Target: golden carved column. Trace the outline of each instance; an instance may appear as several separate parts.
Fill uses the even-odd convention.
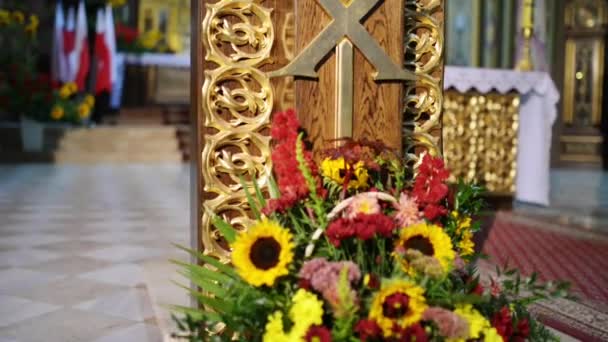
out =
[[[264,187],[270,174],[270,139],[267,132],[274,101],[273,92],[269,78],[261,67],[271,61],[270,57],[275,37],[274,26],[271,19],[272,9],[264,6],[263,1],[243,0],[223,0],[213,3],[207,3],[200,37],[204,52],[204,84],[202,88],[202,127],[199,127],[202,144],[200,166],[202,211],[200,238],[205,253],[223,258],[230,252],[211,223],[212,215],[218,215],[228,220],[233,226],[244,228],[249,220],[247,202],[241,180],[249,181],[257,179],[260,187]]]
[[[404,89],[403,124],[403,149],[412,165],[417,165],[420,155],[425,152],[435,155],[441,155],[442,144],[441,140],[443,96],[444,36],[444,1],[436,0],[407,0],[405,7],[405,67],[416,72],[416,82],[406,82]]]

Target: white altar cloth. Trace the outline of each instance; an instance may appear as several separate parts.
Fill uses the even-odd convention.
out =
[[[190,54],[174,54],[152,53],[133,54],[131,53],[120,53],[123,57],[126,64],[149,66],[167,67],[190,68]]]
[[[506,93],[514,90],[520,94],[520,119],[518,135],[518,143],[516,189],[515,200],[548,206],[550,193],[550,156],[552,137],[552,128],[557,115],[557,104],[560,98],[560,94],[550,76],[544,72],[523,72],[508,70],[472,68],[446,66],[444,77],[444,89],[453,88],[463,93],[472,90],[476,90],[483,93],[495,90],[501,93]]]

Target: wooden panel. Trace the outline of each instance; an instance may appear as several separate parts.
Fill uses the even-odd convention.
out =
[[[319,70],[319,80],[296,79],[296,106],[301,122],[309,134],[309,138],[316,148],[320,148],[328,140],[334,139],[335,91],[335,71],[336,65],[335,54],[331,53]],[[296,54],[303,50],[310,41],[315,38],[324,27],[329,23],[330,19],[319,5],[316,0],[298,0],[296,6]]]
[[[356,50],[355,55],[354,113],[353,134],[354,139],[367,138],[379,138],[392,147],[401,149],[401,120],[401,84],[389,83],[378,84],[373,79],[374,68],[368,62],[360,51]],[[317,148],[324,146],[327,141],[335,139],[334,131],[336,107],[335,102],[335,70],[336,66],[335,53],[332,52],[319,68],[319,80],[296,79],[296,102],[299,116],[313,143]],[[380,4],[364,22],[365,27],[398,65],[402,65],[403,55],[403,10],[393,10],[403,8],[403,0],[386,0]],[[316,0],[297,1],[296,10],[296,51],[301,51],[329,23],[330,19]]]
[[[401,108],[402,98],[402,85],[398,83],[376,83],[372,76],[374,69],[358,49],[355,54],[354,122],[353,129],[353,135],[355,139],[364,137],[382,139],[388,146],[401,150],[401,140],[402,112]],[[403,10],[397,10],[403,8],[403,0],[386,0],[365,22],[365,27],[374,37],[397,65],[403,65]]]

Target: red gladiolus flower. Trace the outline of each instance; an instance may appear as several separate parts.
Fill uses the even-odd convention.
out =
[[[309,196],[309,188],[304,177],[300,171],[298,162],[296,156],[296,145],[300,127],[295,111],[289,110],[275,115],[272,122],[271,135],[276,144],[272,152],[271,158],[273,162],[273,170],[277,178],[277,181],[280,192],[280,198],[269,200],[267,207],[262,210],[267,215],[276,211],[283,212],[294,205],[300,200]],[[315,178],[317,182],[317,192],[323,198],[324,192],[316,165],[313,160],[311,151],[304,149],[304,158],[308,167]]]
[[[523,338],[521,339],[525,339],[529,337],[530,333],[530,324],[528,319],[527,318],[523,318],[518,322],[517,327],[517,336]]]
[[[438,217],[447,214],[447,209],[440,204],[448,195],[449,189],[445,182],[449,176],[449,172],[445,167],[443,160],[440,158],[434,158],[427,154],[423,159],[422,163],[419,169],[419,173],[415,180],[412,193],[415,197],[424,213],[425,217],[430,220],[434,220]]]
[[[305,341],[308,342],[314,341],[315,342],[331,342],[331,333],[328,329],[323,326],[313,326],[311,327],[310,327],[305,336]]]
[[[358,321],[353,330],[358,334],[361,341],[364,342],[369,339],[373,339],[381,336],[382,332],[381,328],[378,325],[375,321],[367,319],[363,319]]]
[[[512,319],[511,312],[508,307],[504,307],[494,315],[491,322],[493,327],[497,330],[498,334],[507,342],[513,333]]]

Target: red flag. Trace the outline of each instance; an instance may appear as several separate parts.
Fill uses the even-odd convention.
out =
[[[97,63],[96,82],[95,92],[98,94],[104,91],[111,91],[111,59],[110,50],[108,46],[106,37],[107,33],[106,22],[105,17],[102,10],[100,8],[97,13],[95,49],[95,54]]]
[[[88,43],[87,24],[86,14],[83,1],[80,1],[78,9],[75,38],[75,52],[78,59],[78,66],[74,81],[77,85],[79,90],[84,90],[86,78],[90,67],[90,56]]]

